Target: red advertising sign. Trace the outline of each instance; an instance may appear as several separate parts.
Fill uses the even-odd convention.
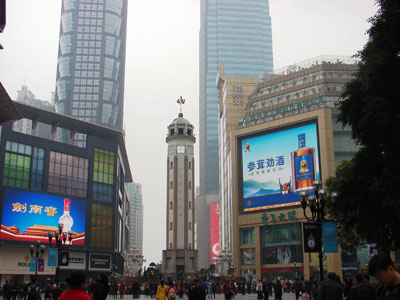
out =
[[[217,265],[216,259],[220,251],[220,244],[219,240],[220,236],[220,212],[219,203],[217,202],[214,202],[210,203],[210,241],[211,251],[210,255],[211,259],[211,263]]]

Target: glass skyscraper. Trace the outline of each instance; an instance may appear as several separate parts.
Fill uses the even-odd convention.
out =
[[[66,114],[90,122],[121,130],[123,126],[123,106],[126,34],[127,10],[127,0],[62,0],[62,6],[56,88],[55,107],[58,113]],[[76,136],[79,141],[85,136]]]
[[[200,144],[200,195],[217,195],[219,191],[218,130],[218,91],[216,85],[216,78],[220,63],[224,63],[224,77],[256,77],[264,73],[273,71],[272,34],[268,0],[201,0],[200,58]]]

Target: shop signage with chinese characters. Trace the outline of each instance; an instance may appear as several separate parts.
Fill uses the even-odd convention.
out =
[[[296,220],[296,211],[294,210],[292,210],[285,213],[283,212],[279,213],[268,213],[270,214],[264,213],[261,216],[262,223],[264,224],[264,225],[268,223],[275,223],[288,221],[292,221]]]

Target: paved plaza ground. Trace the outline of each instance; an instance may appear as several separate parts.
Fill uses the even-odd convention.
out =
[[[243,294],[238,294],[231,300],[257,300],[257,298],[256,294],[249,294],[241,295]],[[282,299],[283,300],[295,300],[295,294],[293,293],[284,293]],[[155,298],[151,298],[148,296],[141,295],[139,299],[136,300],[148,300],[152,299],[155,300]],[[218,300],[224,300],[224,295],[222,294],[217,294],[215,299]],[[132,295],[125,295],[123,299],[132,299]],[[113,300],[114,298],[109,296],[106,300]],[[270,296],[268,300],[274,300],[274,296]],[[182,299],[182,300],[186,300],[188,299],[185,295]],[[120,299],[120,298],[119,294],[116,299]],[[177,296],[176,300],[180,300],[179,296],[178,298]],[[215,298],[210,298],[210,300],[214,299]],[[208,300],[208,299],[209,298],[205,299]]]

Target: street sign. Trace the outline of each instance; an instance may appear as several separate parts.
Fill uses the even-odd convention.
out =
[[[306,222],[308,223],[303,223],[303,240],[304,252],[320,252],[322,248],[321,241],[321,223],[315,222]]]

